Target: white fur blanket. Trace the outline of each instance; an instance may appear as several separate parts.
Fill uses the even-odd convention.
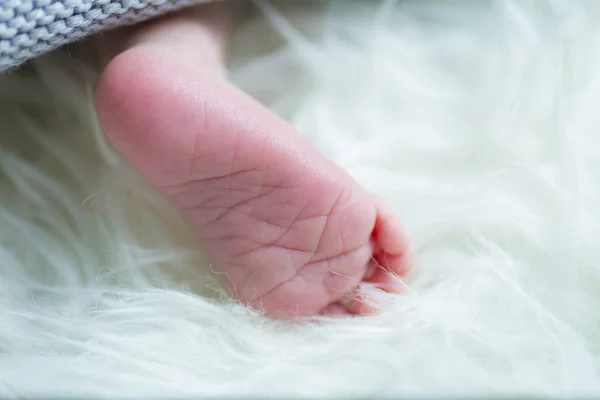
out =
[[[231,78],[298,127],[327,155],[346,168],[366,186],[387,198],[405,219],[415,250],[415,269],[406,280],[406,289],[381,316],[363,318],[285,323],[265,319],[232,300],[208,264],[188,229],[168,206],[143,184],[106,143],[95,121],[90,100],[96,72],[75,66],[67,52],[40,59],[34,71],[0,79],[0,396],[128,396],[249,395],[358,396],[492,394],[567,395],[600,393],[600,2],[567,0],[409,1],[349,1],[284,3],[263,6],[269,18],[257,14],[238,26],[232,46]]]

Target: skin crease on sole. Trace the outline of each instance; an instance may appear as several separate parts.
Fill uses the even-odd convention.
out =
[[[104,71],[97,85],[96,106],[101,126],[115,147],[152,186],[171,201],[195,228],[215,265],[228,276],[232,287],[242,301],[275,318],[285,319],[322,314],[329,315],[367,314],[375,311],[357,296],[359,283],[370,283],[385,291],[397,292],[399,288],[394,275],[402,275],[407,269],[408,245],[400,223],[392,210],[380,199],[368,192],[285,122],[224,79],[225,10],[212,5],[189,10],[154,21],[128,33],[128,39]]]

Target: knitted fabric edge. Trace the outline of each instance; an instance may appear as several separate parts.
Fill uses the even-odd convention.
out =
[[[0,0],[0,73],[23,63],[28,60],[53,50],[61,46],[102,30],[139,23],[162,14],[187,6],[207,2],[207,0]]]

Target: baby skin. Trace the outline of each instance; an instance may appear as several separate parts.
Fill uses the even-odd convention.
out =
[[[289,125],[226,80],[223,64],[227,13],[218,6],[205,6],[180,12],[135,28],[105,69],[97,85],[96,106],[102,128],[113,144],[150,185],[167,198],[194,227],[209,256],[241,301],[274,318],[283,319],[319,315],[353,315],[376,312],[359,294],[358,287],[365,282],[387,292],[398,292],[398,277],[407,270],[407,242],[398,219],[383,201],[363,188],[343,170],[325,157]]]

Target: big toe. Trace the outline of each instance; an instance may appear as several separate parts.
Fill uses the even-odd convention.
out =
[[[360,290],[368,288],[389,293],[400,293],[403,285],[400,278],[409,271],[411,264],[410,245],[403,224],[397,214],[382,200],[377,200],[377,215],[371,238],[372,257],[367,266],[361,283],[356,289],[340,300],[329,305],[320,312],[324,315],[350,314],[355,315],[375,314],[385,307],[385,301],[380,297],[373,297],[373,290]]]
[[[409,242],[403,224],[396,213],[391,208],[388,204],[380,200],[377,206],[377,217],[372,236],[374,247],[373,260],[378,268],[370,276],[368,280],[374,283],[384,290],[395,291],[399,290],[397,282],[393,277],[404,275],[408,270],[410,266]]]

